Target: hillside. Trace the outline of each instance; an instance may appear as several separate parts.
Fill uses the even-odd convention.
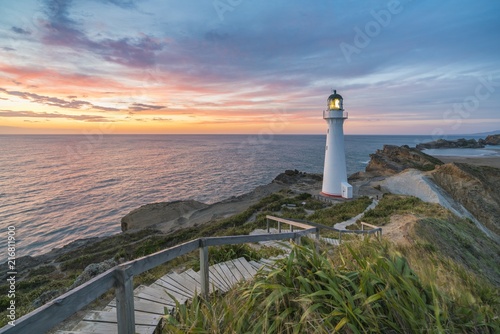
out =
[[[261,332],[262,328],[269,332],[286,332],[293,329],[305,334],[338,330],[343,333],[370,331],[384,333],[416,332],[417,327],[425,331],[495,333],[499,331],[500,295],[500,244],[489,238],[470,220],[456,215],[437,203],[427,203],[415,197],[389,194],[383,183],[389,177],[405,177],[409,171],[416,171],[430,182],[434,179],[456,204],[465,207],[491,231],[495,232],[498,204],[498,169],[457,164],[446,164],[417,150],[404,147],[385,147],[374,154],[366,173],[359,173],[351,178],[356,188],[356,200],[325,203],[314,198],[321,184],[321,176],[291,171],[279,175],[272,183],[248,194],[208,206],[194,202],[178,210],[177,203],[145,206],[132,215],[140,225],[142,217],[148,218],[149,229],[134,230],[111,237],[79,241],[40,257],[20,259],[18,288],[16,292],[19,303],[18,314],[22,315],[115,265],[198,237],[247,234],[265,225],[265,214],[271,214],[294,219],[310,220],[332,226],[359,214],[373,201],[364,194],[379,198],[378,205],[364,214],[363,221],[383,227],[384,240],[361,241],[355,236],[343,237],[344,244],[337,248],[323,246],[320,254],[312,253],[305,238],[305,248],[295,248],[293,257],[282,262],[281,266],[221,298],[214,298],[210,305],[195,299],[192,305],[179,308],[180,313],[168,318],[170,323],[167,332],[183,333],[198,330],[209,333],[240,332]],[[133,284],[148,284],[171,270],[195,267],[199,264],[196,253],[178,259],[135,278]],[[213,260],[244,256],[249,258],[264,257],[273,253],[268,250],[232,246],[219,251]],[[421,179],[407,179],[406,189],[421,189]],[[325,231],[324,235],[335,238],[337,234]],[[9,299],[1,298],[0,303],[5,306]],[[113,295],[107,294],[102,301],[111,299]],[[148,210],[154,211],[155,215],[148,216]]]
[[[283,259],[273,271],[263,272],[252,281],[246,282],[224,296],[213,296],[209,303],[197,298],[189,306],[181,306],[177,313],[169,317],[164,333],[202,332],[207,333],[355,333],[359,332],[382,333],[497,333],[500,329],[500,290],[499,245],[483,237],[475,225],[456,217],[438,205],[425,203],[415,197],[386,195],[378,206],[366,215],[365,220],[384,225],[384,239],[352,240],[334,249],[323,244],[320,253],[315,252],[313,243],[305,241],[305,245],[293,247],[290,257]]]

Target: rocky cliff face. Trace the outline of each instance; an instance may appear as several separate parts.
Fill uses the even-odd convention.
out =
[[[484,139],[480,139],[476,141],[475,139],[468,139],[463,138],[456,140],[450,140],[440,139],[435,141],[419,144],[415,146],[419,150],[430,149],[453,148],[483,148],[487,145],[500,145],[500,134],[496,134],[494,135],[489,135]]]
[[[406,145],[400,147],[392,145],[384,145],[383,150],[377,150],[376,153],[370,155],[371,159],[366,168],[366,172],[370,172],[372,175],[385,176],[395,174],[409,168],[413,168],[425,171],[433,170],[436,165],[442,165],[443,163],[438,159],[428,155]]]
[[[496,134],[494,135],[490,135],[485,138],[484,143],[487,145],[500,145],[500,134]]]
[[[468,210],[483,224],[491,231],[500,236],[500,169],[486,166],[474,166],[462,163],[452,163],[438,167],[433,173],[433,177],[436,183],[453,197],[455,201],[459,202]]]
[[[417,150],[430,149],[453,148],[484,148],[486,142],[482,139],[479,139],[479,141],[472,139],[467,140],[463,138],[462,139],[454,140],[448,141],[450,140],[441,139],[427,143],[423,143],[416,145]]]

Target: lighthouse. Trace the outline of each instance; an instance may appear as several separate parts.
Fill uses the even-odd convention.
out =
[[[347,181],[346,163],[345,154],[343,126],[344,120],[348,118],[348,114],[343,108],[343,98],[335,91],[327,98],[327,110],[323,110],[323,117],[328,125],[325,153],[325,157],[322,190],[321,194],[325,196],[348,198],[352,198],[352,187]]]

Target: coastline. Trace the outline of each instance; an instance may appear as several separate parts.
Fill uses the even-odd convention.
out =
[[[491,167],[500,168],[500,156],[475,156],[471,157],[463,156],[444,156],[434,155],[432,156],[440,160],[445,163],[465,163],[478,166],[487,166]]]
[[[246,221],[257,219],[257,212],[241,215],[263,198],[277,192],[300,194],[306,192],[314,196],[321,190],[322,175],[290,170],[286,170],[269,183],[242,195],[230,197],[209,205],[193,201],[176,201],[148,204],[133,210],[128,214],[132,219],[122,221],[123,232],[116,235],[97,238],[80,239],[65,246],[39,256],[22,258],[21,264],[18,269],[20,278],[28,281],[34,277],[50,275],[62,281],[56,289],[50,286],[32,303],[37,307],[70,289],[80,282],[94,277],[96,273],[102,272],[129,259],[134,254],[133,258],[151,253],[157,246],[168,247],[188,239],[201,231],[202,236],[208,236],[212,232],[210,224],[234,216],[236,220],[225,222],[225,229],[235,227],[242,218]],[[478,166],[488,166],[500,168],[500,156],[437,156],[433,159],[427,155],[412,151],[406,146],[384,148],[371,156],[371,171],[350,175],[350,183],[354,186],[356,196],[369,196],[377,199],[386,192],[415,196],[426,202],[437,203],[414,192],[420,189],[429,173],[428,162],[435,168],[439,163],[438,159],[445,163],[462,162]],[[465,182],[459,165],[447,165],[438,168],[440,180],[449,186],[448,191],[455,196],[450,198],[450,205],[444,205],[438,201],[443,207],[450,209],[461,196],[461,191],[470,187],[469,181]],[[489,183],[498,184],[498,171],[487,168],[472,168],[465,177],[479,173],[486,175]],[[390,237],[398,240],[407,237],[410,225],[391,227]],[[393,221],[402,224],[414,218],[408,216],[397,217]],[[386,182],[399,178],[401,182],[392,187]],[[485,189],[483,181],[477,182],[477,189]],[[69,322],[80,320],[79,315],[75,315]],[[494,212],[487,211],[490,217],[499,216]],[[484,193],[481,198],[490,198],[489,193]],[[402,190],[412,189],[411,193],[402,193]],[[432,183],[427,188],[434,193]],[[500,187],[494,186],[490,192],[494,192]],[[484,207],[480,201],[479,208],[482,212]],[[32,287],[41,291],[46,288]],[[423,188],[424,195],[429,195]],[[498,208],[496,203],[492,209]],[[78,273],[77,280],[73,278]]]

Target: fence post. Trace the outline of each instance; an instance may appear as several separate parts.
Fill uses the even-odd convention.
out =
[[[319,252],[320,248],[320,243],[319,245],[320,239],[320,230],[317,226],[316,228],[315,233],[315,246],[316,252],[320,253]]]
[[[278,221],[278,233],[281,233],[281,223],[282,222]]]
[[[270,233],[270,229],[269,220],[270,219],[266,218],[267,232],[268,233]]]
[[[200,281],[201,287],[201,295],[207,300],[208,300],[209,294],[209,271],[208,246],[205,246],[205,244],[204,239],[200,240],[200,271],[201,283]]]
[[[298,245],[302,244],[301,243],[301,239],[300,234],[299,236],[296,232],[294,239],[295,243]]]
[[[128,268],[119,267],[115,270],[116,286],[115,292],[116,298],[117,316],[118,334],[134,334],[135,332],[134,298],[133,291],[133,276],[127,274],[126,269]]]

